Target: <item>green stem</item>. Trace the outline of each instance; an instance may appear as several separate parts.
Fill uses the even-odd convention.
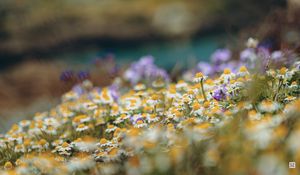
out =
[[[203,81],[202,79],[200,83],[201,85],[201,89],[204,99],[204,101],[207,101],[206,95],[204,89],[203,85]]]
[[[276,93],[275,94],[273,98],[274,101],[277,101],[278,96],[279,92],[280,91],[283,84],[283,79],[280,79],[279,82],[278,88]]]

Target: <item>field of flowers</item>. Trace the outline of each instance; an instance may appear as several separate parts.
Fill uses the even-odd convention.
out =
[[[108,87],[94,87],[91,81],[86,80],[75,86],[61,97],[61,103],[51,110],[34,114],[33,120],[24,120],[14,124],[6,134],[0,135],[0,174],[4,175],[63,174],[79,175],[92,174],[128,174],[132,175],[145,174],[236,174],[271,175],[300,174],[300,119],[300,63],[298,55],[291,50],[270,51],[264,46],[258,45],[256,39],[248,39],[247,48],[240,52],[240,59],[227,49],[217,50],[212,56],[211,63],[201,62],[194,68],[183,73],[175,83],[166,71],[156,66],[151,56],[146,56],[134,63]]]

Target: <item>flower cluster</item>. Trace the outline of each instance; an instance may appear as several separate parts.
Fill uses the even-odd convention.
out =
[[[233,72],[237,72],[241,66],[245,66],[249,69],[257,71],[264,73],[267,69],[271,67],[275,68],[279,68],[283,66],[289,67],[293,65],[296,57],[300,57],[290,50],[277,50],[273,51],[263,44],[259,44],[258,40],[251,38],[246,42],[247,48],[237,53],[234,53],[230,50],[226,48],[217,49],[211,56],[211,63],[202,61],[198,63],[196,67],[191,70],[187,71],[184,76],[188,80],[190,80],[190,76],[200,71],[207,75],[214,75],[219,73],[223,70],[227,68],[231,69]]]
[[[130,83],[134,85],[140,82],[141,81],[148,82],[153,81],[159,78],[164,80],[165,81],[169,81],[169,77],[166,71],[165,70],[158,67],[154,64],[154,59],[153,57],[149,55],[150,56],[145,56],[140,59],[139,61],[132,64],[131,64],[130,68],[125,71],[124,76],[123,76],[125,80],[129,81]]]
[[[161,75],[160,71],[153,74],[151,64],[143,63],[152,59],[146,58],[125,73],[126,77],[139,76],[131,80],[135,86],[129,90],[118,90],[107,87],[100,88],[92,86],[91,82],[84,81],[75,88],[63,95],[61,104],[48,111],[35,114],[32,120],[25,120],[13,125],[9,131],[0,138],[1,174],[18,174],[22,175],[43,174],[197,174],[279,174],[300,173],[298,169],[288,169],[288,161],[300,162],[300,143],[298,139],[300,135],[300,98],[300,70],[297,64],[288,68],[284,67],[280,69],[268,69],[266,74],[250,73],[246,66],[240,66],[238,70],[234,72],[229,68],[225,68],[220,76],[213,78],[199,71],[191,81],[180,80],[174,84],[155,75]],[[143,83],[136,84],[138,79],[147,77],[154,74],[156,79],[151,84]],[[218,53],[221,60],[227,60],[228,53]],[[135,70],[141,71],[137,73],[129,72]],[[145,69],[149,65],[151,70]],[[141,70],[140,65],[144,66]]]

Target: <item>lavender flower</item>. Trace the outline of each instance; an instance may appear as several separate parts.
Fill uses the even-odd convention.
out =
[[[66,81],[64,82],[72,80],[74,77],[74,72],[71,70],[65,70],[67,71],[63,71],[60,76],[60,80],[62,81]]]
[[[274,51],[271,55],[271,59],[277,61],[279,61],[283,56],[283,52],[281,51]]]
[[[166,71],[165,70],[158,67],[154,64],[154,58],[151,56],[143,56],[139,61],[132,64],[131,64],[130,68],[126,70],[124,74],[124,78],[129,81],[133,85],[137,84],[137,83],[143,79],[147,81],[151,81],[149,83],[154,80],[158,78],[161,78],[165,80],[165,81],[169,81],[169,77]]]
[[[229,61],[232,55],[230,50],[228,49],[219,49],[217,50],[212,54],[211,59],[214,64],[219,64]]]
[[[72,91],[73,91],[80,96],[81,95],[85,92],[85,91],[80,84],[75,85],[72,89]]]
[[[215,100],[220,101],[225,100],[227,96],[227,90],[225,86],[220,86],[222,87],[219,87],[214,91],[212,95]]]
[[[212,66],[210,66],[212,65],[206,62],[199,62],[197,65],[197,72],[201,72],[206,75],[211,75],[215,72]]]
[[[78,76],[79,80],[84,80],[89,78],[90,76],[89,72],[87,71],[80,71],[77,73],[77,78]]]
[[[114,101],[118,101],[120,95],[119,94],[119,88],[116,84],[112,84],[109,88],[111,94],[114,100]]]

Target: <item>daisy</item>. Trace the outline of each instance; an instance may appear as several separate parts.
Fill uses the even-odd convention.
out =
[[[55,147],[60,145],[63,144],[63,140],[59,139],[58,139],[54,141],[50,144]]]
[[[105,156],[105,161],[107,161],[107,162],[119,160],[120,156],[122,153],[122,151],[117,148],[113,147],[114,148],[109,149],[106,158]]]
[[[248,69],[244,66],[240,67],[240,68],[237,74],[238,77],[244,77],[249,75]]]
[[[98,146],[103,147],[111,146],[113,144],[111,142],[104,138],[100,139],[99,143],[97,143]]]
[[[296,100],[297,98],[293,96],[287,96],[284,100],[284,101],[289,102]]]
[[[87,125],[83,124],[79,124],[76,128],[77,133],[78,132],[82,132],[88,130],[89,128]]]
[[[94,159],[98,161],[101,160],[103,161],[106,156],[107,158],[107,152],[105,151],[98,151],[98,152],[94,154]]]
[[[61,145],[56,147],[55,150],[57,152],[61,155],[70,156],[72,151],[72,145],[67,143],[68,142],[65,142]]]
[[[278,102],[273,102],[269,100],[265,100],[263,101],[258,105],[258,109],[262,112],[266,112],[271,113],[276,111],[280,108],[280,104],[276,103]]]
[[[110,124],[106,127],[108,128],[104,131],[107,133],[111,133],[113,132],[118,128],[116,126]]]
[[[141,106],[141,102],[140,98],[133,97],[129,97],[125,99],[123,103],[124,103],[125,107],[125,109],[129,110],[130,111],[136,110],[140,108]]]
[[[205,81],[207,78],[207,76],[204,76],[202,72],[198,72],[195,76],[193,80],[194,83],[199,83]]]
[[[112,96],[111,93],[108,88],[103,88],[100,94],[100,97],[103,104],[109,104],[111,105],[114,101]]]
[[[181,90],[186,90],[187,86],[188,86],[187,83],[182,80],[179,80],[177,84],[176,85],[176,89]]]
[[[7,161],[4,165],[4,169],[6,170],[10,170],[13,169],[13,164],[12,163],[8,161],[8,163]]]
[[[25,146],[22,144],[18,144],[17,146],[16,144],[14,151],[18,153],[24,153],[25,151]]]
[[[49,143],[44,139],[42,139],[40,140],[33,145],[32,148],[41,150],[44,149],[48,149],[49,145]]]
[[[277,76],[276,77],[280,79],[286,79],[288,76],[287,71],[288,73],[288,69],[286,67],[282,67],[278,72]]]
[[[24,127],[28,127],[30,124],[30,120],[23,120],[19,122],[19,125],[24,128]]]
[[[235,74],[230,71],[232,70],[228,69],[224,69],[224,71],[222,75],[220,77],[221,81],[222,79],[224,83],[229,83],[230,81],[231,80],[235,78]]]
[[[250,120],[260,120],[262,118],[261,114],[256,112],[255,110],[252,110],[248,112],[248,116]]]
[[[134,86],[134,88],[135,91],[141,91],[146,89],[146,86],[144,84],[140,83]]]
[[[147,119],[149,123],[156,122],[157,122],[161,119],[155,114],[150,114],[152,115],[147,116]]]
[[[76,140],[71,143],[72,147],[78,151],[83,152],[91,152],[97,149],[97,142],[96,138],[91,137],[87,136],[84,136],[86,137],[76,139]]]
[[[152,86],[155,88],[161,88],[165,86],[165,82],[163,80],[159,79],[157,80],[156,80],[152,82]]]
[[[147,123],[146,123],[142,120],[137,120],[137,121],[134,126],[136,128],[142,128],[148,126]]]
[[[147,101],[148,104],[150,105],[154,105],[154,106],[158,104],[160,101],[160,96],[157,94],[152,94],[152,95]]]

